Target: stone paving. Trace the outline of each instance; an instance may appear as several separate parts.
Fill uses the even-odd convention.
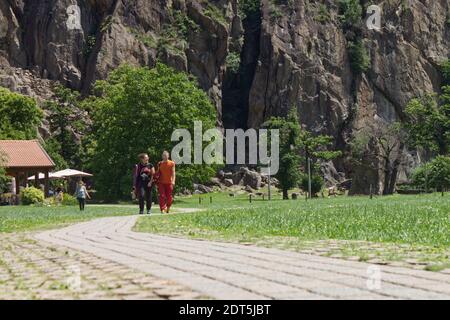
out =
[[[93,300],[116,299],[134,299],[138,300],[157,299],[195,299],[206,297],[174,282],[154,277],[147,273],[137,271],[116,262],[100,258],[94,255],[34,240],[27,234],[0,234],[0,300],[37,299],[86,299]]]
[[[450,299],[450,274],[438,273],[392,266],[376,265],[355,261],[349,261],[314,255],[248,245],[195,240],[142,233],[136,233],[131,230],[138,217],[117,217],[100,219],[71,226],[63,229],[47,231],[36,235],[37,239],[60,246],[82,251],[153,276],[173,281],[210,297],[221,299]]]

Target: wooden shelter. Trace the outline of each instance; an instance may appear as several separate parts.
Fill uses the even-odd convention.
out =
[[[46,196],[49,197],[49,172],[55,168],[55,164],[48,154],[37,140],[0,140],[0,156],[4,159],[0,162],[0,166],[5,168],[7,175],[15,178],[16,194],[19,194],[21,186],[28,187],[28,178],[31,174],[38,178],[39,174],[43,174],[44,180],[44,191]],[[35,186],[39,188],[39,178],[34,181]]]

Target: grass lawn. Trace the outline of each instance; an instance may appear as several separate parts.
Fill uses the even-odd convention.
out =
[[[199,196],[179,200],[176,205],[180,206],[204,209],[199,213],[141,218],[136,227],[136,231],[166,234],[202,239],[251,243],[267,246],[298,250],[320,244],[325,247],[346,241],[344,245],[339,245],[337,250],[328,250],[329,255],[359,256],[361,260],[367,261],[379,255],[389,260],[398,260],[411,258],[411,252],[419,253],[413,258],[435,261],[439,266],[448,265],[450,249],[450,193],[443,197],[439,194],[430,195],[377,197],[371,200],[367,197],[342,197],[327,199],[284,201],[277,195],[275,201],[269,202],[255,199],[250,205],[247,194],[231,198],[228,194],[215,194],[211,205],[209,195]],[[199,205],[199,197],[204,199]]]
[[[205,210],[199,213],[156,217],[149,219],[141,219],[137,229],[144,231],[162,233],[176,233],[201,237],[213,234],[222,236],[242,239],[269,236],[281,236],[296,237],[307,240],[331,239],[362,240],[380,242],[393,242],[439,246],[450,246],[450,197],[437,195],[380,197],[370,200],[366,197],[338,197],[340,198],[289,201],[275,200],[271,202],[257,200],[250,204],[246,196],[234,198],[221,194],[215,194],[213,198],[213,204],[209,203],[209,196],[203,196],[203,203],[199,205],[197,196],[179,201],[178,206],[201,208]]]
[[[83,214],[79,211],[78,206],[48,207],[28,207],[24,206],[10,207],[0,207],[0,232],[12,232],[27,231],[60,227],[72,223],[84,221],[95,218],[110,216],[121,216],[136,213],[136,208],[129,206],[108,206],[88,206]]]

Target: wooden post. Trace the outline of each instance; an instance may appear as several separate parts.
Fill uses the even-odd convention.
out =
[[[49,171],[47,168],[45,172],[44,183],[44,191],[45,197],[49,197]]]
[[[39,188],[39,172],[35,172],[34,179],[35,177],[35,181],[34,186],[37,188]]]
[[[214,203],[213,202],[213,199],[211,195],[210,197],[210,204]]]
[[[249,203],[252,203],[252,194],[250,194],[249,197]]]

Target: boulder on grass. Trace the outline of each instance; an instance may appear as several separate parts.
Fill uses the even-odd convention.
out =
[[[225,179],[224,178],[223,183],[226,187],[232,187],[234,184],[232,179]]]
[[[195,194],[202,193],[200,194],[210,193],[214,190],[213,189],[204,185],[198,184],[194,184],[194,190],[198,192],[195,192]]]
[[[222,187],[222,184],[220,179],[215,177],[214,177],[210,179],[210,185],[220,187]]]
[[[261,188],[262,179],[261,175],[257,172],[246,169],[247,170],[244,170],[243,178],[243,182],[244,186],[249,186],[253,189],[256,190]]]
[[[244,189],[245,191],[249,193],[253,193],[254,191],[250,186],[246,186]]]

